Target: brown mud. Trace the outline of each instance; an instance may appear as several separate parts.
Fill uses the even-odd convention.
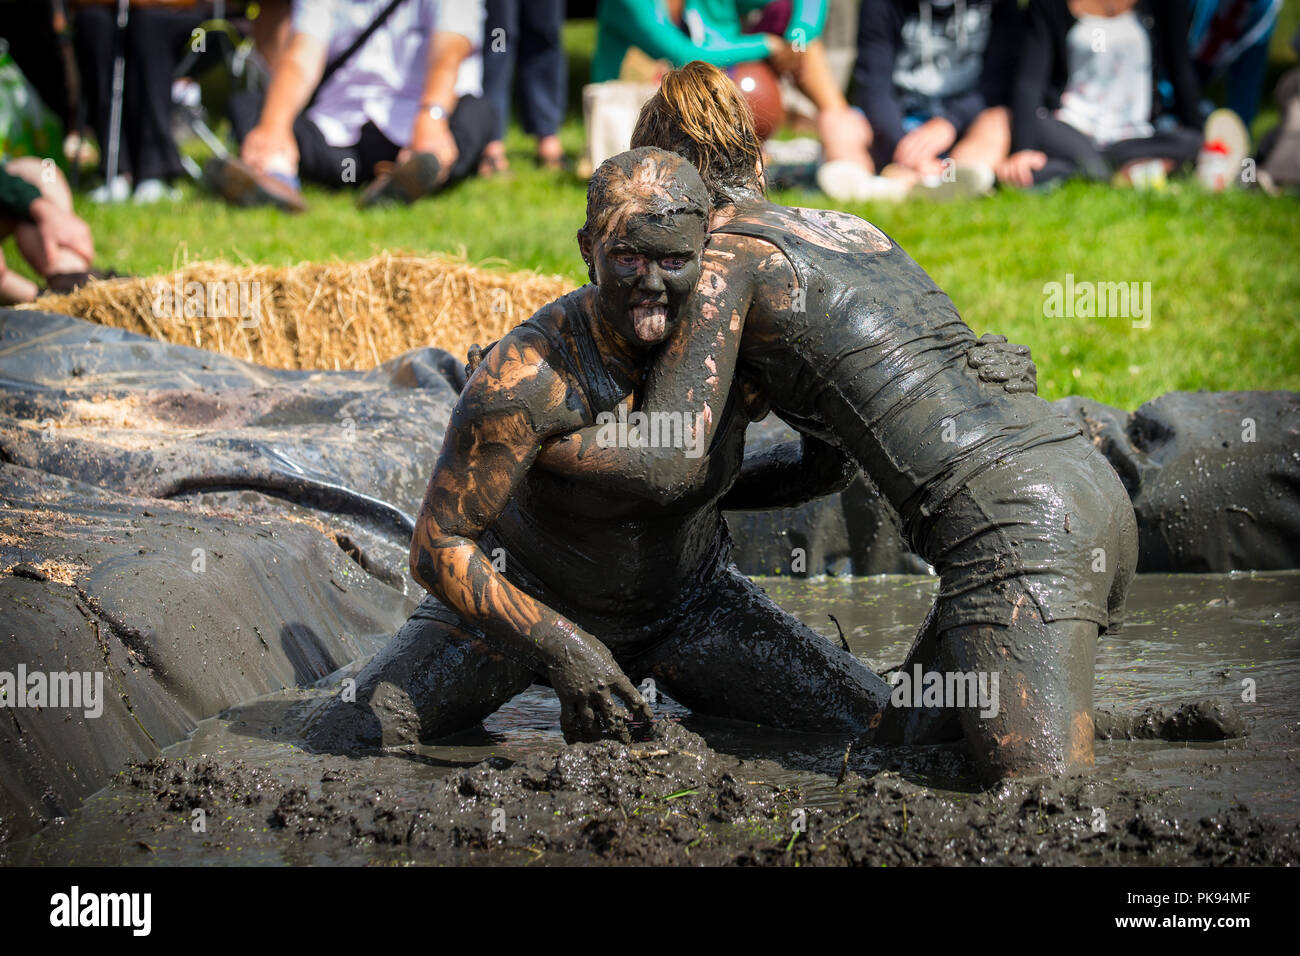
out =
[[[1300,574],[1280,573],[1221,576],[1140,576],[1133,591],[1130,624],[1099,647],[1097,696],[1103,710],[1125,714],[1134,737],[1155,726],[1171,734],[1198,714],[1229,726],[1235,713],[1246,736],[1215,742],[1101,739],[1095,770],[1054,779],[1017,780],[982,791],[960,746],[849,750],[845,736],[779,733],[743,724],[701,719],[660,696],[652,738],[627,746],[610,742],[564,746],[559,731],[558,705],[549,689],[531,687],[473,731],[448,740],[352,757],[311,753],[297,744],[297,727],[355,667],[336,673],[315,690],[288,691],[233,708],[157,759],[133,762],[82,809],[0,852],[1,863],[169,864],[266,863],[573,865],[618,864],[908,865],[913,864],[1279,865],[1300,863],[1298,776]],[[854,652],[876,668],[901,660],[919,615],[933,598],[933,579],[902,578],[763,582],[773,596],[830,639],[839,640],[825,615],[836,615]],[[1258,699],[1242,702],[1242,681],[1253,680]],[[195,832],[197,809],[207,829]]]

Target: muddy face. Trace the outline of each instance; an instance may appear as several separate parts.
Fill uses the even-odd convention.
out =
[[[646,348],[664,340],[680,319],[684,305],[699,279],[700,261],[706,233],[705,221],[701,216],[689,214],[661,215],[643,212],[629,217],[615,230],[601,236],[590,246],[590,260],[598,290],[600,320],[632,345]]]

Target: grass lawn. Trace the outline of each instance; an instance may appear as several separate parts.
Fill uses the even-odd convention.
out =
[[[1049,195],[1002,192],[989,199],[943,205],[916,200],[902,204],[843,207],[874,222],[899,241],[950,295],[976,333],[995,331],[1032,347],[1039,369],[1040,392],[1049,399],[1077,393],[1128,409],[1169,390],[1300,388],[1300,203],[1294,198],[1270,199],[1258,192],[1208,195],[1186,181],[1156,195],[1074,183]],[[176,261],[214,258],[279,265],[311,260],[363,258],[383,249],[408,252],[462,252],[473,261],[493,260],[586,281],[574,236],[584,217],[585,185],[572,176],[535,170],[529,158],[530,142],[515,129],[508,142],[513,168],[509,181],[469,181],[440,197],[405,208],[360,213],[349,196],[308,188],[309,213],[298,218],[269,210],[231,210],[187,183],[182,201],[149,208],[78,206],[94,230],[100,263],[143,276],[167,269]],[[1131,318],[1053,318],[1045,315],[1045,283],[1065,281],[1068,273],[1080,282],[1150,282],[1149,328],[1134,328]],[[592,48],[591,25],[578,23],[567,33],[575,74],[586,75],[581,56]],[[576,155],[583,140],[580,119],[571,115],[562,132],[567,148]],[[786,192],[773,196],[779,203],[828,205],[820,194]],[[20,261],[10,242],[5,255],[12,265]]]

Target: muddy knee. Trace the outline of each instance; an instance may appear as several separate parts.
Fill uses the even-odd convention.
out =
[[[945,633],[942,656],[945,671],[981,677],[993,691],[990,706],[959,708],[958,717],[981,777],[990,782],[1010,776],[1064,772],[1092,766],[1094,733],[1092,701],[1097,625],[1086,621],[1044,622],[1030,601],[1010,626],[986,625],[956,628]]]

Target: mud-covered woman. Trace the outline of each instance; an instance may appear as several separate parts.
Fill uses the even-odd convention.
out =
[[[599,167],[589,187],[587,219],[578,239],[592,282],[544,308],[490,349],[469,379],[454,410],[417,522],[411,550],[411,573],[430,593],[401,631],[359,675],[355,704],[336,699],[315,722],[308,737],[316,747],[331,749],[432,739],[476,724],[535,681],[548,680],[561,700],[561,724],[567,739],[629,738],[629,722],[653,717],[637,688],[645,678],[694,711],[801,731],[862,732],[878,717],[889,687],[863,662],[786,614],[733,566],[721,507],[789,504],[844,486],[855,472],[840,454],[815,439],[750,459],[742,474],[743,436],[755,400],[728,386],[704,413],[711,416],[708,447],[680,440],[668,452],[700,463],[700,479],[688,493],[656,501],[657,477],[624,473],[617,482],[578,480],[550,471],[537,457],[548,440],[638,409],[652,354],[682,320],[699,279],[710,202],[696,170],[672,153],[644,148],[619,155]]]
[[[742,98],[723,73],[701,62],[668,75],[641,113],[632,143],[672,150],[697,166],[715,206],[697,299],[664,347],[646,384],[642,409],[702,417],[703,440],[711,440],[738,367],[786,422],[850,455],[898,512],[906,540],[939,574],[939,592],[902,669],[907,676],[935,674],[947,689],[997,674],[1000,700],[994,709],[940,694],[895,694],[875,740],[920,743],[965,738],[985,779],[1079,768],[1093,764],[1092,690],[1098,633],[1117,624],[1136,561],[1136,529],[1129,497],[1108,463],[1073,423],[1036,395],[1028,357],[996,337],[977,340],[948,297],[900,247],[871,223],[839,212],[778,206],[765,199],[760,148]],[[542,461],[577,478],[632,490],[649,476],[656,484],[653,500],[664,503],[691,495],[706,475],[700,463],[656,449],[603,447],[592,428],[550,443]]]

